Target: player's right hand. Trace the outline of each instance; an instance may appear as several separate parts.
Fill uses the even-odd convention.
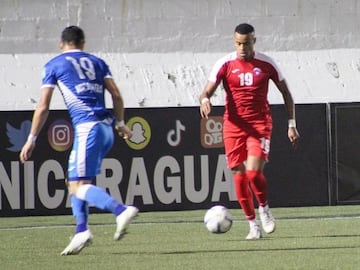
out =
[[[205,101],[207,102],[203,102],[200,107],[200,113],[202,118],[204,118],[208,119],[209,114],[211,113],[211,106],[212,108],[210,101]]]
[[[20,153],[19,157],[21,162],[24,163],[26,161],[31,157],[32,153],[35,148],[35,142],[27,141],[24,145]]]

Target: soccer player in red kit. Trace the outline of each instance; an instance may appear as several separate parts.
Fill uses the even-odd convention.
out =
[[[235,27],[234,39],[236,51],[225,56],[217,61],[200,96],[200,113],[203,118],[207,118],[211,112],[211,105],[210,100],[221,81],[226,93],[226,97],[223,128],[223,138],[228,166],[233,172],[235,191],[238,201],[249,223],[250,229],[246,239],[259,239],[262,235],[256,217],[253,198],[254,193],[259,206],[258,210],[263,230],[267,233],[275,232],[275,220],[270,211],[268,203],[268,191],[267,182],[263,172],[264,166],[268,159],[272,128],[272,120],[269,103],[267,97],[269,80],[273,81],[282,95],[285,104],[288,121],[288,138],[294,146],[300,137],[296,127],[294,102],[285,80],[278,68],[271,58],[261,53],[253,51],[256,40],[254,27],[246,22]]]

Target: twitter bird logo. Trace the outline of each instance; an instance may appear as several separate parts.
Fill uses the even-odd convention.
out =
[[[7,131],[7,135],[12,146],[6,149],[12,152],[19,152],[26,141],[31,128],[31,121],[27,120],[21,123],[20,129],[18,129],[14,127],[8,123],[6,125]]]

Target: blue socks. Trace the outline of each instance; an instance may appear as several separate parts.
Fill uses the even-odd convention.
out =
[[[76,223],[76,233],[79,233],[87,230],[88,220],[89,210],[88,203],[85,201],[79,199],[75,196],[71,194],[71,204],[73,216],[75,217]]]

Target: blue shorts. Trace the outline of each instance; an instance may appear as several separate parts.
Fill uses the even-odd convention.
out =
[[[88,122],[76,126],[75,131],[73,147],[68,162],[68,181],[93,180],[100,172],[102,161],[113,145],[114,139],[113,129],[111,125],[103,122]]]

